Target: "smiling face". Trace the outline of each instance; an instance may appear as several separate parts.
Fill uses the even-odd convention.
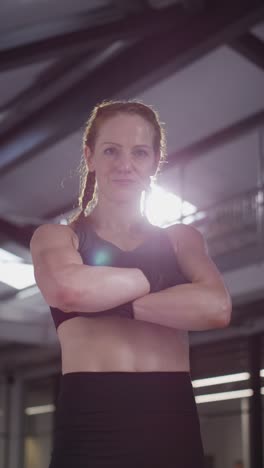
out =
[[[89,147],[85,146],[85,155],[89,171],[96,171],[96,177],[98,188],[98,201],[105,197],[113,201],[128,202],[139,198],[141,194],[150,184],[150,176],[155,174],[158,166],[159,159],[159,155],[155,154],[153,143],[154,131],[151,124],[139,115],[131,114],[121,113],[101,123],[93,152]],[[129,182],[123,182],[124,179],[129,180]]]

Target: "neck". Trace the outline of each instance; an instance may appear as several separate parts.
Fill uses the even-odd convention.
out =
[[[94,226],[103,231],[118,233],[123,234],[121,233],[127,234],[135,232],[142,226],[145,224],[146,220],[145,216],[142,215],[140,211],[140,201],[132,204],[124,203],[116,204],[118,203],[111,203],[111,200],[104,203],[98,201],[96,206],[89,217]]]

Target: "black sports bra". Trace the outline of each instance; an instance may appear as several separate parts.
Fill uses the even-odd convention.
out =
[[[79,246],[78,250],[82,258],[84,264],[95,266],[108,266],[128,268],[138,268],[142,270],[147,277],[146,271],[149,272],[148,279],[154,286],[155,291],[162,290],[180,284],[189,283],[180,271],[175,252],[167,235],[163,228],[151,225],[149,237],[135,249],[128,251],[124,251],[109,241],[102,239],[88,222],[81,221],[73,228],[79,239]],[[50,306],[51,312],[56,329],[63,321],[79,316],[87,318],[95,317],[95,314],[91,314],[82,312],[64,312],[57,308]],[[106,311],[96,313],[104,316],[110,315],[110,311]],[[112,316],[115,313],[111,311]]]

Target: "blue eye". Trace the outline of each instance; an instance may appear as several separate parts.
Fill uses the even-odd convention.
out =
[[[141,149],[139,149],[134,152],[139,156],[147,156],[148,154],[145,150]]]
[[[116,150],[116,148],[114,147],[109,147],[104,150],[104,154],[110,155],[115,154]]]

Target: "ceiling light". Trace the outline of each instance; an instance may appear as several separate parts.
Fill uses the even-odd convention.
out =
[[[48,405],[44,405],[38,406],[28,407],[25,409],[25,413],[30,416],[32,415],[36,415],[41,414],[50,413],[55,411],[55,406],[52,404],[46,404]]]
[[[238,399],[247,397],[251,397],[253,394],[253,390],[251,389],[244,389],[246,390],[241,390],[226,392],[216,393],[204,395],[201,395],[195,396],[195,400],[197,404],[212,402],[228,400],[234,399]]]
[[[247,372],[243,372],[245,373],[241,373],[226,375],[213,377],[195,380],[191,381],[194,388],[200,388],[200,387],[216,385],[235,382],[248,380],[250,378],[250,374]]]

